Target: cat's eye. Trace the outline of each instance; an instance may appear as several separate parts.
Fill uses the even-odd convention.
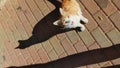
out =
[[[70,17],[69,15],[68,18]]]
[[[70,23],[70,21],[65,21],[65,23]]]

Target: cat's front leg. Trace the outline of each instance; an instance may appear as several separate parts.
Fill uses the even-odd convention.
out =
[[[83,21],[85,24],[88,23],[88,19],[81,15],[80,17],[81,21]]]

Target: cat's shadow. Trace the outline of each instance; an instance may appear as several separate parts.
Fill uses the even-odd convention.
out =
[[[32,35],[29,39],[25,40],[19,40],[18,43],[19,41],[19,46],[15,48],[23,49],[28,47],[34,44],[40,43],[45,41],[52,37],[53,36],[57,34],[62,33],[67,31],[71,31],[69,30],[64,30],[59,27],[53,25],[53,22],[57,20],[59,17],[60,12],[59,14],[59,8],[61,3],[57,0],[47,0],[50,2],[54,5],[55,5],[56,9],[51,12],[38,22],[33,29]]]

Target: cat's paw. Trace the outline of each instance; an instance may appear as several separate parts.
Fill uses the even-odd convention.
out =
[[[76,27],[76,30],[80,31],[84,31],[85,29],[85,27]]]
[[[81,27],[81,31],[84,31],[85,29],[85,27]]]
[[[88,23],[88,19],[86,18],[84,18],[83,21],[85,24]]]

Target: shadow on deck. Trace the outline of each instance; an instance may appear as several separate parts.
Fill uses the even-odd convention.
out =
[[[66,32],[74,29],[66,29],[66,30],[61,28],[57,26],[54,26],[53,23],[55,21],[58,19],[59,19],[60,16],[59,15],[60,13],[59,12],[60,2],[56,0],[47,0],[50,2],[57,8],[54,10],[43,18],[43,19],[38,22],[33,29],[32,35],[29,39],[25,40],[19,40],[18,43],[19,41],[19,46],[15,48],[23,49],[28,47],[34,44],[40,43],[45,41],[52,37],[53,36],[60,33]]]
[[[111,60],[115,59],[120,58],[120,44],[116,44],[118,45],[114,45],[110,47],[106,48],[98,49],[84,52],[69,56],[58,60],[43,64],[37,64],[25,66],[17,67],[7,67],[10,68],[45,68],[50,65],[57,65],[57,67],[55,68],[61,68],[61,66],[64,68],[64,66],[71,66],[67,68],[73,68],[81,66],[93,64],[97,63]],[[120,65],[116,65],[118,66],[105,67],[108,68],[120,68]]]

